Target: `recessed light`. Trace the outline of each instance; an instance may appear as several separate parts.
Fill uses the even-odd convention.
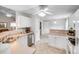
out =
[[[6,14],[7,17],[12,17],[12,15],[10,14]]]

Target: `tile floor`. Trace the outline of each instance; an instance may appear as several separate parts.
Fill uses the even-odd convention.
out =
[[[64,49],[60,49],[55,47],[50,46],[46,43],[37,43],[35,47],[34,45],[33,48],[37,49],[36,50],[34,54],[66,54],[66,51]]]
[[[42,37],[41,38],[40,42],[37,42],[35,46],[32,47],[36,49],[35,54],[66,54],[66,53],[65,49],[56,48],[55,46],[50,46],[48,43],[48,36],[46,35]]]

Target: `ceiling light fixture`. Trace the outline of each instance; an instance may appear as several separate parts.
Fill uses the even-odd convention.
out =
[[[42,17],[44,17],[46,14],[42,12],[41,11],[38,15]]]
[[[10,14],[6,14],[7,17],[12,17],[12,15]]]

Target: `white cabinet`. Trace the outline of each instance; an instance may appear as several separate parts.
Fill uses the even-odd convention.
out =
[[[11,52],[10,45],[10,44],[5,43],[7,44],[0,43],[0,54],[6,54]]]
[[[67,44],[67,38],[63,37],[56,37],[56,43],[57,47],[62,48],[66,48]]]
[[[57,36],[52,36],[54,37],[51,36],[48,41],[49,41],[48,44],[55,47],[59,48],[63,48],[66,49],[67,48],[68,40],[67,41],[68,38],[67,37]]]
[[[19,28],[30,27],[31,25],[31,18],[26,16],[20,15],[22,14],[17,14],[16,17],[16,24],[17,28]]]
[[[52,35],[49,35],[48,42],[48,44],[52,46],[56,46],[56,38],[51,36]]]
[[[23,36],[17,39],[16,41],[20,46],[25,48],[25,47],[29,46],[27,45],[28,41],[27,35],[25,36]]]

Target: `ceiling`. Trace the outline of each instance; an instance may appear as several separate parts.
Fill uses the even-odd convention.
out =
[[[9,9],[4,7],[0,6],[0,22],[14,22],[15,20],[15,11]],[[6,15],[10,15],[8,14],[13,15],[11,17],[7,17]]]
[[[63,19],[67,18],[73,14],[79,7],[79,5],[46,5],[47,7],[48,8],[47,12],[53,13],[51,14],[46,14],[46,16],[41,19]],[[15,11],[18,11],[23,12],[30,15],[36,15],[34,14],[38,15],[36,13],[40,11],[40,9],[39,5],[3,5],[3,7],[9,8]],[[44,7],[45,5],[41,5]]]
[[[37,7],[37,5],[3,5],[1,6],[6,7],[13,10],[18,11],[22,11],[26,10]]]

